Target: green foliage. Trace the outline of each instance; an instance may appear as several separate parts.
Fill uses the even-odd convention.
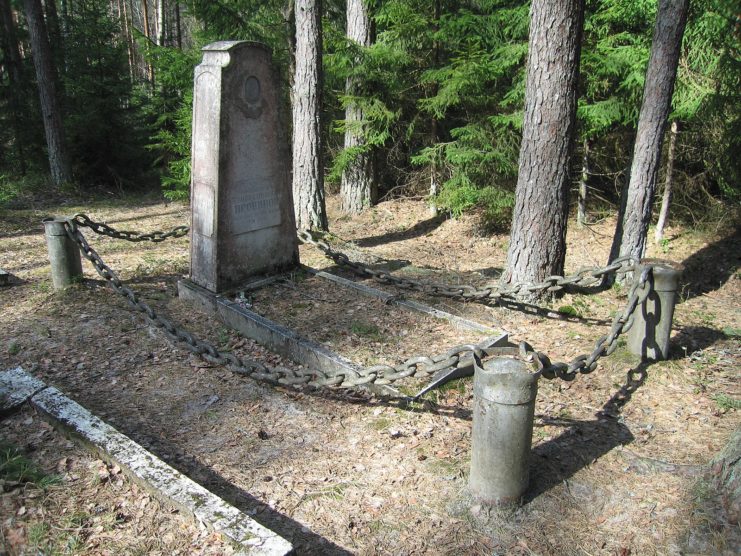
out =
[[[0,479],[7,482],[24,483],[31,483],[41,488],[45,488],[58,482],[58,477],[48,475],[40,469],[31,461],[15,446],[3,440],[0,440]]]
[[[713,396],[712,397],[720,409],[729,410],[737,410],[741,409],[741,399],[734,398],[724,393],[720,393]]]
[[[77,2],[69,12],[68,31],[65,38],[64,69],[61,73],[66,109],[65,124],[75,179],[81,184],[94,185],[141,186],[140,181],[148,171],[151,161],[144,148],[147,132],[141,105],[146,99],[136,95],[129,74],[126,47],[118,40],[119,24],[108,12],[110,4],[102,0]]]
[[[196,47],[185,50],[152,46],[149,52],[149,58],[153,66],[157,77],[158,87],[148,105],[148,111],[154,122],[153,131],[148,148],[156,154],[155,163],[164,168],[161,179],[163,194],[170,199],[188,199],[190,191],[191,130],[192,122],[193,80],[193,69],[199,63],[200,49]]]
[[[432,174],[440,186],[437,204],[455,215],[475,210],[487,228],[503,228],[509,221],[517,173],[525,88],[529,2],[521,0],[400,0],[368,1],[376,30],[375,44],[364,49],[345,37],[345,3],[328,0],[323,5],[324,69],[322,114],[329,182],[339,182],[342,172],[355,157],[373,151],[377,161],[381,193],[391,190],[426,195]],[[77,180],[85,186],[102,184],[128,188],[147,183],[153,168],[158,173],[166,197],[185,198],[189,196],[193,68],[201,60],[200,46],[216,40],[246,39],[268,44],[281,75],[284,113],[288,113],[293,30],[286,0],[193,0],[187,3],[184,48],[157,47],[135,30],[137,49],[154,68],[154,83],[145,82],[138,69],[131,71],[119,15],[103,0],[71,2],[61,51],[55,52],[64,97],[65,125]],[[708,193],[741,202],[741,41],[737,25],[737,3],[730,0],[699,0],[692,4],[683,46],[671,118],[681,123],[675,167],[677,205],[688,209],[707,204]],[[614,201],[630,159],[656,14],[656,0],[622,2],[586,1],[578,111],[579,133],[590,143],[591,187],[608,202]],[[0,67],[0,202],[10,202],[45,181],[32,177],[47,171],[44,136],[25,23],[20,16],[17,32],[24,52],[24,80],[11,86],[6,63]],[[364,138],[363,145],[344,150],[344,133],[349,129]],[[345,122],[345,108],[355,106],[364,114],[361,121]]]

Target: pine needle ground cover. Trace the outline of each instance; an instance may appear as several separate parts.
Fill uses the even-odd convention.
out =
[[[139,205],[112,202],[3,211],[0,235],[0,267],[16,276],[12,287],[0,290],[0,363],[3,369],[23,365],[183,472],[289,538],[301,553],[556,554],[658,554],[738,550],[737,528],[730,525],[703,469],[738,427],[740,332],[738,254],[741,241],[731,229],[705,232],[669,227],[666,244],[652,247],[649,254],[685,263],[688,281],[676,311],[671,360],[645,367],[645,377],[626,382],[637,361],[622,347],[595,371],[570,383],[541,381],[536,410],[531,491],[524,506],[512,511],[491,511],[466,499],[471,427],[471,381],[457,382],[410,407],[367,397],[303,392],[262,386],[206,363],[169,344],[159,332],[150,328],[104,285],[87,264],[83,283],[62,294],[52,292],[40,219],[46,216],[83,211],[116,227],[146,231],[188,224],[189,208],[180,203]],[[337,198],[329,201],[332,231],[350,252],[389,264],[401,275],[437,281],[482,284],[495,279],[504,264],[507,235],[479,236],[474,218],[430,219],[423,201],[388,201],[354,219],[339,217]],[[27,450],[27,444],[52,443],[52,432],[33,415],[22,414],[0,422],[1,434],[46,474],[66,476],[56,467],[62,457],[79,458],[79,483],[93,482],[84,503],[75,502],[75,491],[50,485],[59,509],[71,504],[92,516],[99,505],[109,522],[70,526],[40,513],[14,490],[2,517],[6,545],[15,530],[25,551],[52,538],[41,531],[34,546],[27,533],[35,523],[79,531],[75,554],[102,553],[101,535],[122,536],[117,500],[124,495],[113,488],[118,473],[79,452],[67,457],[66,448]],[[143,246],[92,236],[89,240],[111,266],[157,310],[222,348],[274,365],[293,365],[176,299],[176,280],[189,272],[187,239]],[[574,295],[558,300],[542,315],[448,300],[424,299],[427,303],[508,332],[514,341],[527,340],[559,361],[589,351],[624,302],[625,291],[614,289],[597,297]],[[318,321],[361,354],[394,362],[401,344],[422,347],[429,329],[408,312],[393,327],[394,311],[371,301],[359,308],[333,302],[333,295],[299,284],[298,293],[288,286],[279,317]],[[566,270],[604,263],[614,222],[609,220],[580,230],[571,225]],[[213,540],[196,532],[175,536],[174,545],[159,527],[185,528],[179,517],[157,507],[152,527],[138,534],[164,553],[209,553]],[[321,269],[331,263],[311,247],[301,246],[302,262]],[[461,331],[443,327],[433,332],[440,347],[459,343]],[[131,534],[115,550],[135,553],[139,536]],[[110,477],[101,484],[96,464]],[[143,496],[134,492],[130,508]]]

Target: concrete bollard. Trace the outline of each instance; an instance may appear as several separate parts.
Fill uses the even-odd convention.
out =
[[[637,277],[648,266],[653,267],[653,271],[643,288],[651,290],[643,303],[636,308],[633,325],[628,332],[627,341],[628,350],[633,354],[640,356],[642,360],[664,360],[669,358],[669,342],[676,296],[681,275],[684,269],[682,265],[671,261],[659,259],[642,259],[635,274]]]
[[[68,220],[64,218],[49,218],[43,220],[49,258],[51,265],[52,282],[55,290],[63,289],[73,284],[82,277],[82,269],[80,252],[76,244],[67,234],[65,224]]]
[[[539,373],[534,370],[534,364],[521,360],[514,347],[512,356],[496,358],[486,362],[482,368],[476,358],[474,381],[472,452],[469,481],[469,488],[474,498],[484,503],[500,505],[504,504],[519,503],[528,486],[529,476],[529,459],[531,448],[534,411]]]

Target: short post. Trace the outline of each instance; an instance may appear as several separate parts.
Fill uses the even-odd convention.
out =
[[[82,275],[82,269],[80,252],[74,241],[69,238],[66,229],[67,218],[49,218],[43,220],[49,258],[51,265],[52,282],[55,290],[63,289],[75,283]]]
[[[629,351],[633,354],[640,356],[642,360],[664,360],[669,358],[669,341],[676,298],[680,278],[684,268],[681,264],[661,259],[642,259],[634,276],[639,276],[646,267],[652,267],[653,271],[646,283],[642,288],[650,290],[644,302],[636,308],[634,315],[634,323],[628,332],[627,343]]]
[[[529,459],[531,448],[535,401],[540,373],[534,370],[534,365],[522,360],[514,348],[512,356],[500,357],[487,361],[482,367],[477,363],[475,368],[473,412],[472,447],[469,487],[474,498],[484,503],[501,505],[519,503],[528,486],[529,478]]]

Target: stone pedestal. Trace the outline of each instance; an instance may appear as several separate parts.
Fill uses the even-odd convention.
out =
[[[280,116],[279,90],[270,52],[264,45],[243,41],[222,41],[203,47],[203,62],[195,68],[194,89],[191,201],[192,210],[191,281],[211,291],[219,292],[238,287],[253,276],[284,271],[298,265],[298,250],[290,180],[290,159],[289,142]]]

